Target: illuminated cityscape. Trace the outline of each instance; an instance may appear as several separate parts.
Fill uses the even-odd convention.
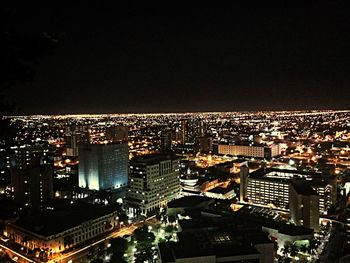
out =
[[[7,1],[0,5],[0,254],[0,263],[232,263],[350,263],[350,36],[350,13],[343,1],[328,0],[299,5],[235,2],[228,6],[180,6],[153,6],[116,7],[106,2],[92,4],[84,1],[46,3]]]
[[[132,262],[152,254],[152,261],[173,262],[184,256],[189,263],[194,257],[211,257],[215,255],[216,260],[228,259],[233,260],[268,262],[286,257],[315,263],[328,250],[346,253],[350,240],[349,208],[350,176],[350,110],[329,111],[234,112],[218,112],[154,114],[59,115],[7,116],[19,131],[15,139],[17,146],[1,149],[1,189],[3,206],[11,212],[4,220],[2,245],[14,250],[19,246],[19,258],[36,261],[63,262],[79,260],[88,261],[103,254],[103,261],[109,261],[114,252],[108,247],[119,238],[127,243],[121,259]],[[84,140],[78,139],[76,150],[72,150],[72,137],[67,135],[67,127],[87,127]],[[210,139],[210,150],[202,152],[196,144],[203,135]],[[135,241],[142,237],[142,230],[152,236],[152,240],[141,249]],[[238,145],[245,150],[223,152],[221,146],[232,147]],[[198,251],[188,250],[189,242],[198,244]],[[332,247],[332,237],[343,246]],[[240,241],[240,252],[228,248],[237,246]],[[284,252],[292,247],[296,252]],[[24,211],[36,211],[33,215]],[[200,242],[208,248],[204,250]],[[316,241],[317,247],[311,248]]]

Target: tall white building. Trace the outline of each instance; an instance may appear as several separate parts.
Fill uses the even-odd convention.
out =
[[[128,181],[128,171],[129,151],[127,141],[122,143],[98,144],[79,144],[79,187],[94,190],[116,189],[127,185]]]
[[[326,212],[330,206],[332,204],[336,202],[336,184],[335,179],[330,176],[327,176],[320,173],[303,172],[292,170],[286,170],[271,168],[262,168],[249,174],[246,178],[247,182],[244,186],[246,189],[246,194],[245,198],[252,204],[267,205],[273,205],[280,209],[289,210],[291,196],[290,195],[290,186],[294,179],[303,180],[307,184],[315,191],[319,194],[319,212],[322,214]]]
[[[137,214],[146,214],[155,209],[164,206],[170,201],[179,197],[180,189],[180,183],[179,160],[175,155],[159,154],[151,154],[149,155],[145,155],[135,158],[130,161],[129,180],[129,185],[126,194],[126,199],[127,205],[132,213]]]

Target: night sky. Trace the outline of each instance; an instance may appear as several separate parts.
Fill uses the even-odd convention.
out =
[[[17,5],[10,21],[15,29],[32,34],[43,32],[53,33],[60,38],[52,54],[43,59],[32,82],[12,88],[9,96],[15,100],[18,114],[47,113],[108,113],[261,110],[326,109],[350,109],[350,11],[345,1],[322,1],[304,6],[288,5],[254,5],[254,1],[246,5],[239,4],[228,6],[203,6],[191,7],[172,1],[174,6],[136,6],[129,8],[105,4],[90,5],[81,0],[67,5],[58,0],[54,6],[51,1],[45,5],[34,5],[31,0],[26,6]]]

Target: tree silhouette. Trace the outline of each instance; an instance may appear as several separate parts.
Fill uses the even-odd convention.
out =
[[[145,224],[143,227],[136,230],[135,230],[133,238],[137,241],[137,245],[136,247],[138,251],[139,252],[135,255],[136,259],[136,262],[143,262],[148,260],[152,258],[153,256],[152,246],[155,239],[155,235],[152,232],[148,231],[148,228]]]
[[[97,257],[100,258],[104,257],[106,252],[105,249],[106,251],[106,244],[104,242],[100,242],[102,243],[99,243],[97,253]]]
[[[282,249],[281,250],[281,251],[285,257],[289,257],[288,256],[291,250],[291,246],[290,243],[286,242],[285,243]]]
[[[111,257],[109,262],[112,263],[118,263],[116,262],[121,263],[125,263],[128,262],[124,260],[123,257],[118,256],[120,255],[115,254],[114,253]]]
[[[122,259],[124,254],[127,249],[127,240],[123,239],[125,238],[118,237],[116,238],[111,239],[110,244],[109,250],[113,255],[117,256]]]
[[[305,245],[301,245],[300,247],[300,251],[304,253],[307,253],[308,252],[308,248],[307,245],[303,244]]]
[[[296,245],[296,243],[295,245],[294,243],[290,245],[290,253],[291,257],[295,257],[298,253],[298,249]]]
[[[92,259],[91,263],[103,263],[105,262],[101,259],[98,258],[93,260]]]
[[[88,250],[87,259],[91,260],[94,259],[95,255],[95,250],[93,246],[91,246]]]
[[[15,127],[11,123],[9,119],[5,119],[3,115],[13,112],[15,104],[7,99],[6,100],[5,91],[9,92],[14,85],[26,83],[33,80],[39,61],[53,50],[53,46],[58,40],[46,32],[38,34],[31,34],[15,31],[11,25],[12,14],[16,12],[16,8],[10,5],[10,1],[4,1],[0,6],[0,144],[7,145],[12,144],[16,133]]]
[[[317,254],[316,253],[316,250],[320,244],[320,241],[316,240],[318,239],[312,238],[314,239],[310,240],[308,248],[308,252],[313,255]]]
[[[118,214],[119,220],[119,222],[123,222],[126,226],[128,223],[128,217],[125,212],[122,212]]]

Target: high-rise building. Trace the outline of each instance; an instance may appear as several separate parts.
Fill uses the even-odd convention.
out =
[[[289,194],[290,198],[289,203],[290,212],[292,221],[299,226],[301,225],[315,230],[315,231],[319,231],[319,201],[320,197],[318,193],[304,180],[294,180],[291,184],[289,190]]]
[[[20,205],[31,208],[35,210],[41,210],[44,208],[44,204],[53,198],[53,166],[49,164],[36,165],[28,166],[22,169],[16,168],[11,169],[11,182],[14,192],[14,201]]]
[[[35,210],[42,209],[44,208],[44,204],[53,197],[53,157],[54,153],[52,148],[48,145],[44,144],[38,144],[30,145],[26,144],[19,146],[11,147],[10,160],[11,186],[13,187],[14,199],[18,204]]]
[[[201,119],[198,119],[198,126],[197,137],[204,137],[206,134],[206,126],[205,122]]]
[[[35,144],[33,145],[25,144],[23,145],[11,147],[10,160],[10,166],[19,169],[24,169],[28,167],[35,166],[43,164],[53,164],[54,149],[50,146],[45,144]]]
[[[128,127],[122,126],[114,126],[110,127],[107,127],[106,130],[106,137],[107,141],[112,142],[126,142],[128,139]]]
[[[248,166],[245,164],[240,167],[240,200],[241,202],[245,201],[245,200],[247,196],[247,185],[249,170]]]
[[[304,172],[293,170],[285,170],[273,168],[261,168],[249,174],[248,177],[246,187],[248,201],[254,204],[265,205],[273,205],[280,209],[289,210],[289,200],[290,202],[289,187],[293,180],[298,179],[303,180],[304,183],[308,183],[312,189],[316,191],[320,197],[319,202],[319,212],[322,214],[326,213],[330,206],[336,202],[336,191],[337,191],[335,178],[330,175],[326,175],[321,173],[309,172]]]
[[[161,134],[160,143],[160,150],[163,152],[170,152],[172,149],[172,132],[170,131],[165,131]]]
[[[88,126],[78,125],[72,125],[70,126],[66,126],[65,129],[66,155],[68,156],[75,157],[79,156],[78,155],[78,143],[88,143],[89,141],[89,131]]]
[[[122,143],[99,144],[79,144],[79,187],[95,190],[114,189],[126,186],[128,182],[128,165],[129,151],[127,142],[120,142]]]
[[[151,211],[165,205],[170,201],[177,198],[180,192],[180,181],[179,160],[175,155],[165,154],[150,154],[136,157],[130,161],[129,185],[126,194],[126,201],[129,208],[134,214],[147,214]]]
[[[11,181],[10,173],[11,161],[11,156],[6,149],[0,148],[0,192],[4,193],[7,186],[9,186]]]
[[[195,150],[197,152],[204,153],[206,154],[212,152],[213,150],[212,138],[209,136],[201,136],[203,137],[198,137],[196,141]]]
[[[188,140],[187,136],[188,134],[188,124],[186,119],[182,119],[181,121],[180,134],[180,140],[181,144],[185,144]]]

